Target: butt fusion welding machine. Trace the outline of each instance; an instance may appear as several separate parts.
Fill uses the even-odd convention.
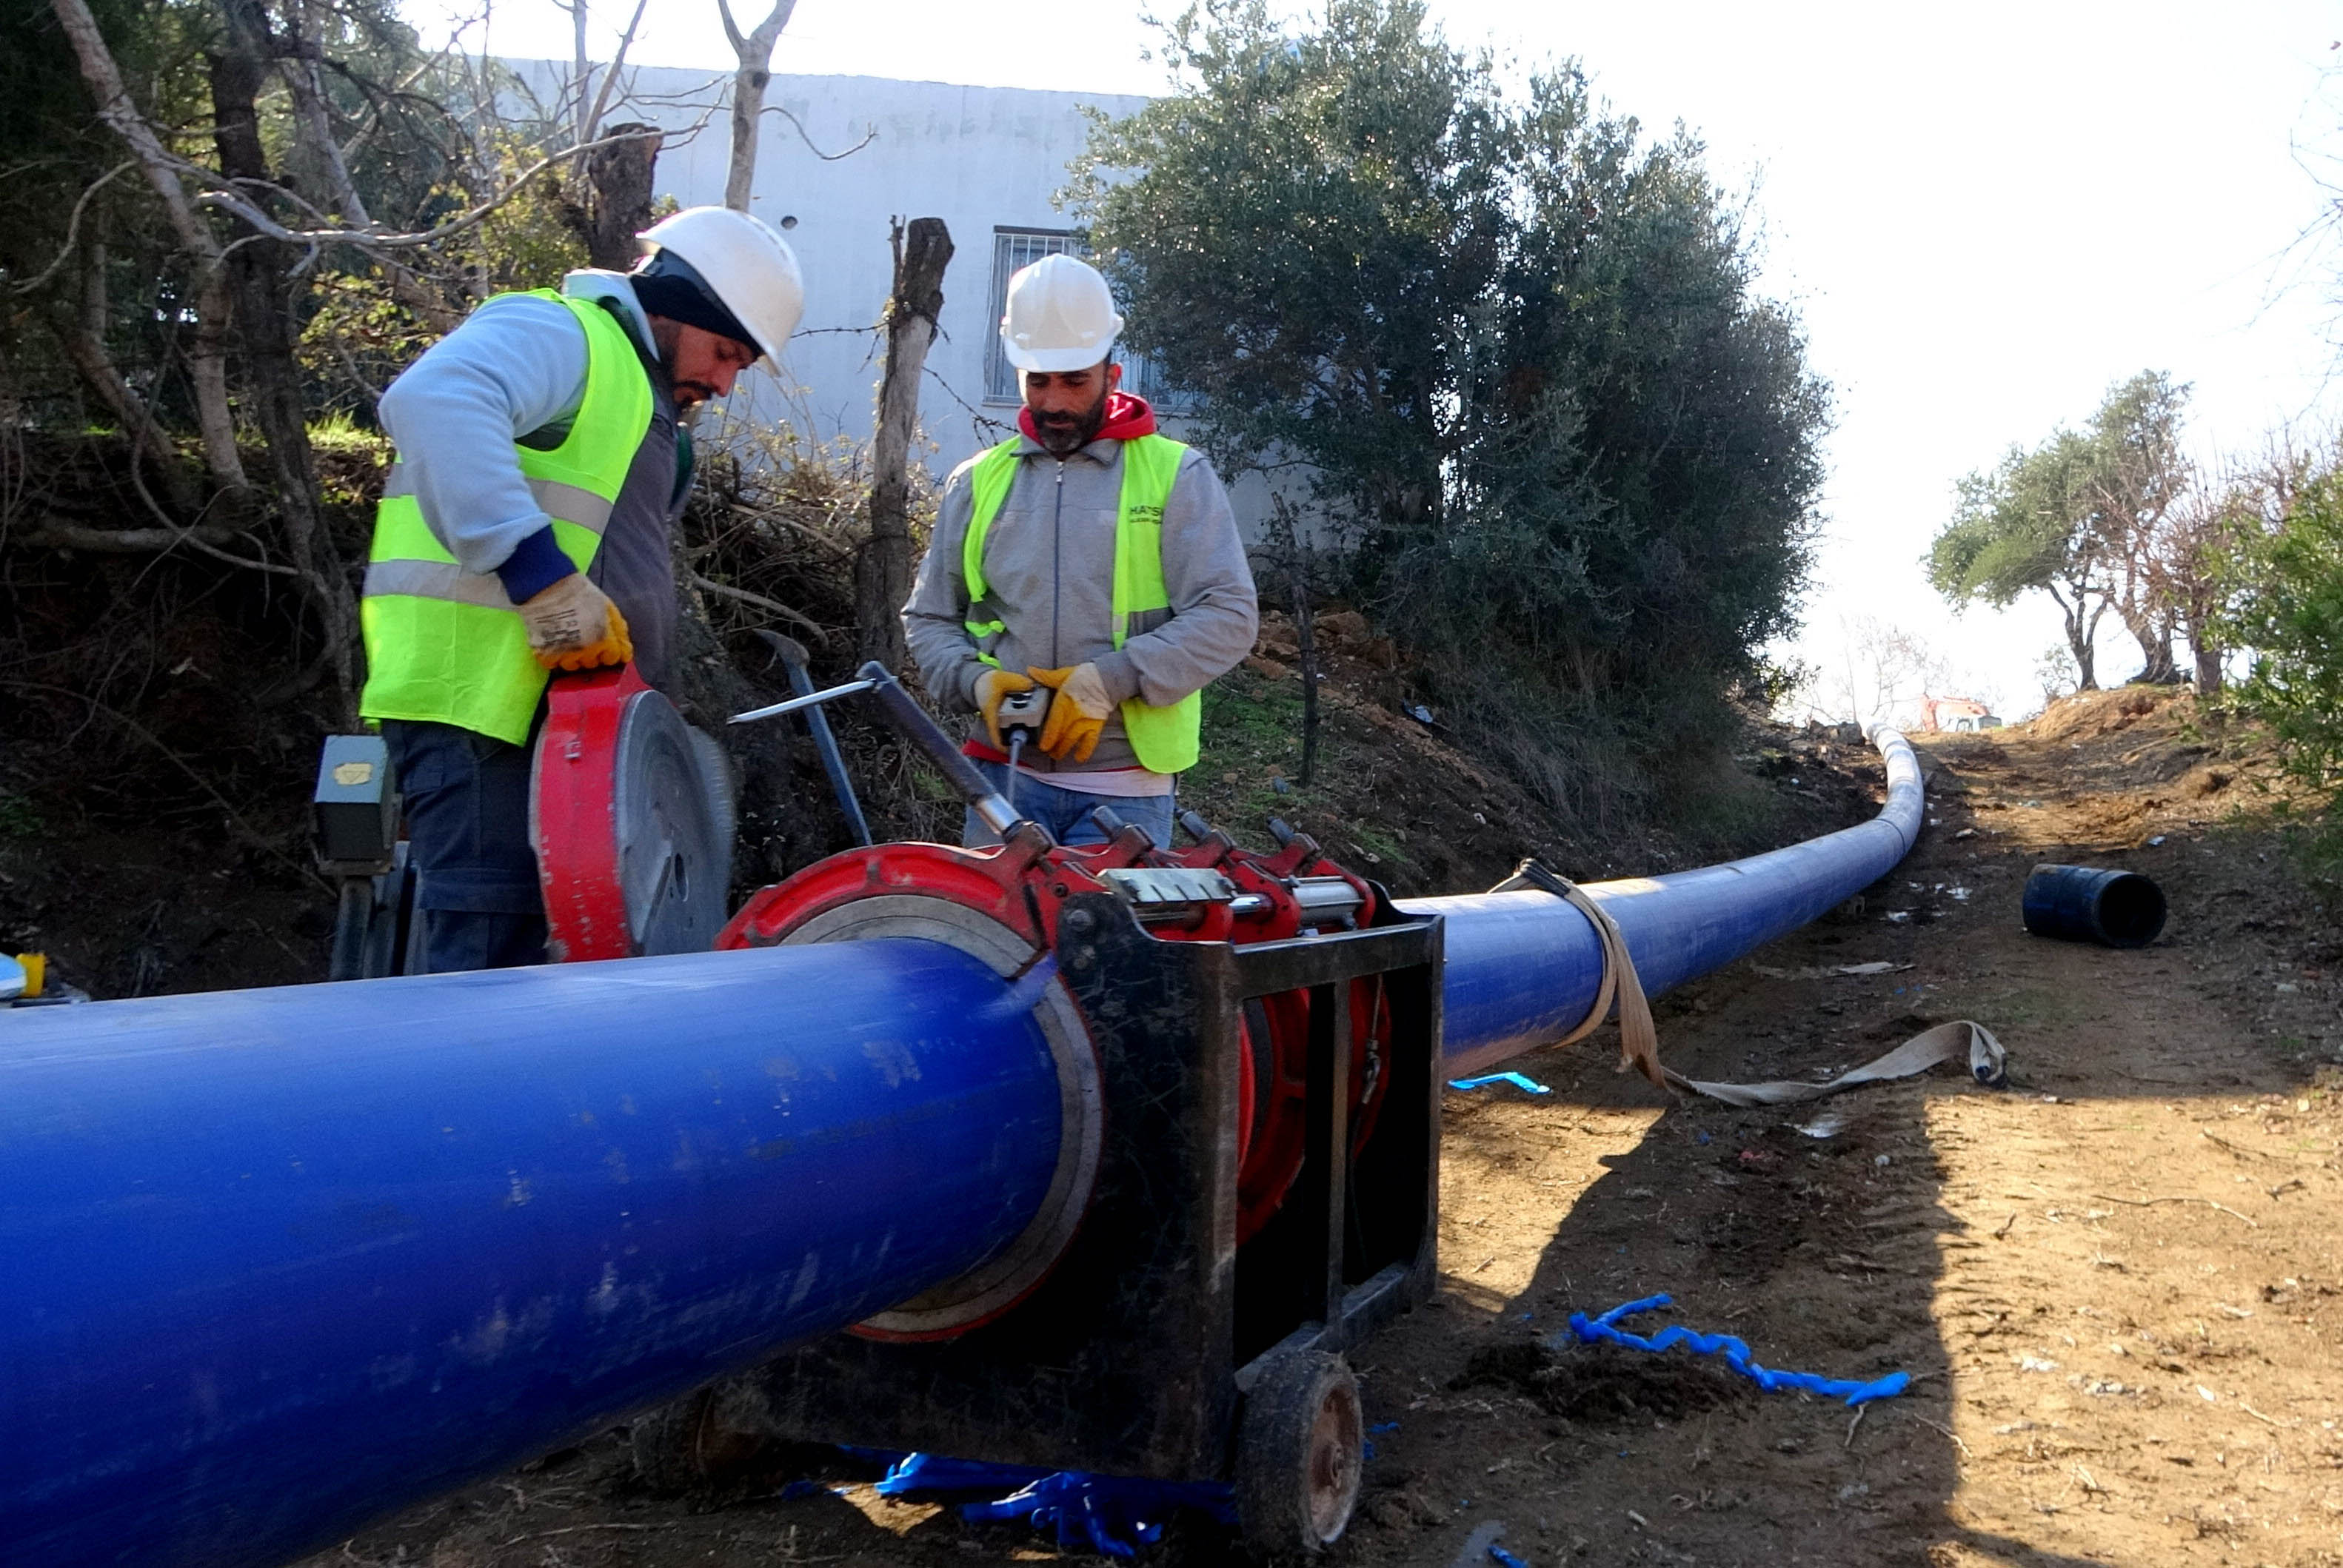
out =
[[[1062,1112],[1056,1176],[1038,1214],[1011,1246],[966,1274],[638,1424],[637,1451],[648,1468],[674,1476],[759,1436],[930,1452],[1001,1463],[1234,1485],[1242,1534],[1264,1556],[1313,1555],[1343,1533],[1359,1491],[1365,1431],[1358,1386],[1342,1353],[1433,1284],[1438,1141],[1441,924],[1398,912],[1383,890],[1324,859],[1311,838],[1272,822],[1278,850],[1256,854],[1186,812],[1190,847],[1175,851],[1100,808],[1108,843],[1061,847],[992,787],[884,667],[870,663],[850,683],[739,716],[743,722],[865,694],[1003,840],[982,849],[909,841],[848,849],[759,891],[718,930],[704,900],[724,896],[731,819],[721,757],[628,669],[557,678],[534,764],[532,827],[557,958],[892,938],[940,941],[993,968],[1033,1014],[1057,1068]],[[320,775],[320,824],[330,863],[360,887],[343,900],[359,973],[407,941],[412,881],[378,803],[359,825],[381,842],[375,859],[337,853],[325,791],[359,738],[336,738]],[[1012,754],[1041,716],[1003,707]]]

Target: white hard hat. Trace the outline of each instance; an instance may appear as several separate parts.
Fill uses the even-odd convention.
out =
[[[1051,254],[1016,272],[1009,281],[1001,336],[1006,358],[1019,370],[1051,373],[1085,369],[1106,360],[1123,326],[1104,277],[1095,268],[1072,255]]]
[[[687,264],[737,321],[749,332],[763,353],[762,365],[770,369],[796,327],[803,308],[803,285],[797,261],[789,246],[770,226],[753,216],[719,206],[701,206],[678,211],[637,236],[645,252],[666,250]]]

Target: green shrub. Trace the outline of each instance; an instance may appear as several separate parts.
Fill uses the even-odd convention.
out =
[[[2343,470],[2330,470],[2306,482],[2275,526],[2246,538],[2228,562],[2233,586],[2225,628],[2237,646],[2251,650],[2250,671],[2234,689],[2233,703],[2268,726],[2280,747],[2288,772],[2319,794],[2325,804],[2330,848],[2343,838]]]

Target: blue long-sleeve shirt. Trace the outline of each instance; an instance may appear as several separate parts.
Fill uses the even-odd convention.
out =
[[[467,571],[498,574],[511,600],[520,603],[576,569],[556,542],[549,517],[537,505],[519,468],[513,444],[525,436],[558,437],[585,401],[588,353],[585,333],[568,308],[550,299],[515,295],[487,302],[399,376],[380,399],[378,417],[398,449],[427,525]],[[649,322],[624,274],[587,269],[568,275],[560,291],[573,297],[612,300],[639,347],[656,359]]]

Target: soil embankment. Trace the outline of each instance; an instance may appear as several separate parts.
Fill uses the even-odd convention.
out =
[[[2072,1565],[2076,1563],[2343,1564],[2343,1371],[2338,1367],[2343,1055],[2333,894],[2304,885],[2269,834],[2223,823],[2258,769],[2202,734],[2186,699],[2117,691],[2067,704],[2028,729],[1927,741],[1931,823],[1914,856],[1863,900],[1660,1003],[1664,1054],[1692,1076],[1745,1080],[1818,1074],[1867,1059],[1931,1020],[1977,1018],[2010,1048],[2014,1086],[1993,1093],[1945,1075],[1785,1113],[1666,1104],[1638,1080],[1613,1075],[1603,1039],[1516,1064],[1557,1091],[1535,1100],[1502,1087],[1449,1097],[1441,1299],[1361,1351],[1377,1447],[1360,1517],[1335,1563],[1444,1568],[1484,1524],[1528,1563]],[[1070,1557],[1018,1525],[967,1526],[936,1505],[881,1501],[842,1469],[813,1494],[781,1500],[781,1474],[718,1507],[631,1493],[619,1445],[608,1440],[417,1513],[317,1562],[465,1568],[1008,1563]],[[1677,1298],[1666,1320],[1744,1337],[1765,1364],[1855,1378],[1902,1368],[1915,1387],[1863,1415],[1795,1394],[1767,1394],[1686,1355],[1544,1346],[1568,1316],[1661,1291]],[[2017,924],[2019,888],[2037,859],[2127,864],[2161,880],[2173,915],[2157,944],[2123,952],[2030,940]],[[1217,1563],[1226,1553],[1201,1540],[1165,1557]],[[1808,971],[1885,961],[1887,972],[1797,978]]]

